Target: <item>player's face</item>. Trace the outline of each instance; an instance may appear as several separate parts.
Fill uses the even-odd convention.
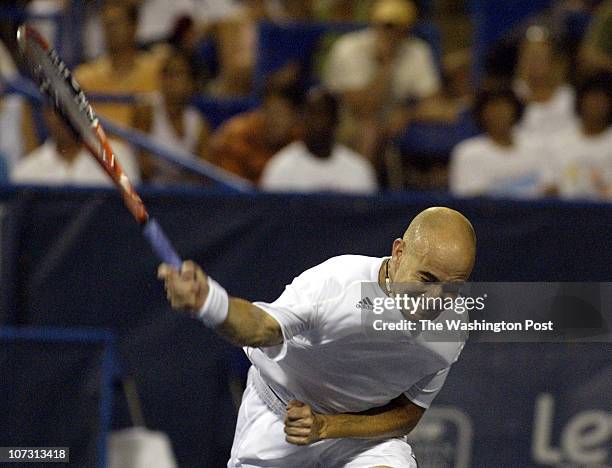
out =
[[[430,242],[421,242],[409,249],[403,240],[397,239],[393,245],[392,260],[390,266],[393,270],[392,280],[396,284],[406,284],[406,289],[414,289],[416,282],[424,290],[431,290],[432,295],[437,295],[434,290],[439,290],[441,295],[443,288],[439,283],[455,283],[467,281],[473,266],[473,254],[470,247],[461,245],[453,241],[437,242],[430,240]]]

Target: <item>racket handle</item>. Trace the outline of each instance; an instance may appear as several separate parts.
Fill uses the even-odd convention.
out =
[[[149,218],[143,228],[143,233],[149,242],[153,250],[160,260],[174,267],[180,272],[182,261],[161,227],[154,218]]]

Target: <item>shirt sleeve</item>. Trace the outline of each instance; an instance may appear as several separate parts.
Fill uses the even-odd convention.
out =
[[[488,187],[486,177],[486,171],[482,171],[481,161],[479,156],[462,144],[458,144],[453,151],[451,156],[449,168],[449,186],[451,193],[457,196],[477,196],[487,191]]]
[[[368,161],[364,161],[363,168],[363,185],[360,186],[358,190],[359,192],[368,193],[372,193],[378,191],[378,181],[373,167]]]
[[[412,402],[421,407],[427,409],[431,404],[443,386],[451,367],[449,366],[436,373],[431,374],[422,379],[411,387],[404,395]]]
[[[288,342],[295,336],[305,332],[313,327],[314,319],[318,309],[318,296],[324,280],[317,277],[315,269],[311,269],[296,277],[291,284],[287,285],[280,297],[271,303],[257,302],[253,304],[262,309],[277,321],[281,329],[283,337],[283,343],[276,346],[261,348],[262,352],[275,361],[279,361],[285,356]]]
[[[372,65],[367,53],[357,47],[359,43],[359,33],[351,33],[339,39],[332,48],[323,69],[323,82],[327,88],[335,92],[343,92],[360,90],[369,85],[372,77]]]
[[[286,154],[286,148],[271,158],[266,164],[259,181],[259,187],[264,190],[269,191],[279,191],[286,190],[291,191],[295,190],[295,185],[292,180],[293,172],[292,168],[288,165],[284,163],[284,154]]]
[[[402,57],[396,71],[396,85],[398,89],[396,91],[401,99],[415,98],[419,99],[426,98],[438,92],[440,88],[440,81],[437,67],[435,63],[433,52],[428,44],[418,39],[413,39],[411,47],[407,48],[405,53]]]

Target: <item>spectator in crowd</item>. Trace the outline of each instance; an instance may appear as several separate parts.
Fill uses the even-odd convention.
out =
[[[17,69],[13,60],[8,50],[0,39],[0,159],[0,163],[4,170],[3,172],[6,176],[6,170],[11,168],[21,156],[23,152],[22,146],[21,129],[22,121],[23,99],[17,95],[3,95],[3,80],[9,81],[17,78]]]
[[[257,31],[258,23],[262,21],[274,21],[281,22],[304,21],[313,17],[312,0],[282,0],[278,1],[262,0],[242,0],[233,15],[228,15],[215,26],[215,34],[217,45],[219,64],[219,74],[208,88],[208,92],[215,96],[226,97],[236,97],[249,95],[253,89],[253,78],[258,50],[257,45]],[[293,67],[286,72],[290,74],[295,72]]]
[[[192,17],[198,25],[205,25],[215,22],[233,14],[237,7],[235,1],[229,0],[174,0],[170,2],[166,0],[142,0],[136,37],[139,43],[148,44],[168,39],[179,17]]]
[[[520,48],[516,75],[515,90],[526,106],[524,116],[518,128],[525,138],[549,138],[553,134],[571,129],[575,125],[574,102],[575,98],[573,89],[568,85],[564,83],[561,58],[555,47],[552,37],[546,29],[538,26],[532,26],[527,31]]]
[[[331,191],[373,193],[377,188],[376,175],[370,163],[363,157],[336,141],[336,133],[338,122],[338,102],[332,94],[321,89],[315,89],[308,93],[303,116],[304,128],[303,138],[288,145],[275,155],[267,164],[262,175],[260,185],[264,190],[285,191]]]
[[[593,74],[598,71],[604,71],[612,73],[612,0],[605,0],[601,4],[595,14],[584,38],[580,53],[580,60],[584,75],[588,75]]]
[[[285,87],[269,86],[266,91],[263,102],[259,109],[236,116],[225,123],[212,135],[208,157],[209,161],[252,182],[257,183],[268,160],[281,149],[299,136],[298,126],[303,97],[299,89],[291,86]]]
[[[485,134],[468,139],[456,146],[451,155],[450,168],[450,190],[454,195],[464,196],[493,195],[515,197],[527,197],[540,195],[544,193],[543,170],[545,162],[528,142],[517,137],[514,130],[521,117],[523,106],[510,88],[499,88],[490,90],[483,90],[477,97],[474,111],[478,122]]]
[[[50,136],[43,145],[24,157],[16,164],[11,173],[11,180],[15,183],[21,183],[55,185],[71,185],[108,186],[113,183],[108,176],[70,130],[51,109],[45,108],[44,113]],[[139,169],[129,148],[120,142],[114,141],[111,145],[127,176],[135,184],[139,182]]]
[[[284,22],[305,22],[312,21],[314,16],[314,8],[315,0],[280,0],[279,5],[280,9],[277,21]]]
[[[315,0],[313,7],[316,17],[323,21],[332,22],[355,22],[363,23],[368,21],[369,15],[372,5],[377,0]],[[431,0],[415,0],[414,3],[423,18],[431,9]]]
[[[389,188],[397,190],[401,189],[420,190],[445,190],[448,185],[448,158],[453,148],[462,141],[475,135],[477,130],[471,111],[473,106],[474,92],[471,77],[472,70],[471,51],[462,49],[444,55],[442,62],[442,88],[439,94],[420,103],[409,113],[409,123],[402,128],[398,127],[399,137],[396,144],[386,151],[385,158]]]
[[[17,68],[11,55],[8,49],[0,38],[0,79],[4,81],[14,79],[17,75]]]
[[[321,20],[338,23],[345,22],[365,22],[368,18],[368,8],[371,7],[371,0],[320,0],[315,6],[316,14]]]
[[[214,95],[224,97],[248,96],[252,89],[252,80],[257,52],[257,25],[259,21],[269,20],[271,16],[265,0],[243,0],[240,7],[235,14],[218,23],[216,30],[218,45],[220,68],[219,76],[211,85],[209,91]]]
[[[563,50],[565,59],[570,66],[575,65],[574,61],[581,39],[581,30],[583,18],[590,15],[601,0],[557,0],[548,2],[549,8],[535,9],[535,14],[531,14],[519,21],[507,31],[502,34],[489,49],[484,58],[485,74],[489,77],[505,80],[511,79],[515,74],[518,50],[524,39],[526,31],[533,27],[545,28],[551,36],[555,38],[555,43]]]
[[[190,104],[196,89],[195,77],[186,57],[180,54],[171,54],[166,60],[161,73],[161,93],[154,98],[152,107],[143,107],[139,111],[142,115],[137,117],[138,127],[146,129],[156,143],[162,147],[175,151],[181,155],[194,155],[198,157],[204,157],[206,153],[210,134],[210,127],[199,111]],[[144,181],[164,184],[181,182],[181,172],[169,164],[153,160],[149,155],[143,155],[140,162]]]
[[[107,0],[102,7],[102,20],[105,36],[107,53],[97,60],[80,66],[75,71],[76,78],[86,92],[116,95],[135,95],[139,97],[159,90],[159,73],[163,57],[158,55],[139,51],[135,39],[136,26],[138,19],[138,7],[132,2],[115,2]],[[106,103],[98,102],[96,106],[97,113],[125,126],[132,126],[134,122],[134,105],[127,103]]]
[[[210,30],[199,31],[197,26],[191,17],[183,16],[178,19],[174,25],[174,29],[167,42],[169,48],[169,53],[179,53],[187,58],[192,74],[196,81],[196,90],[205,94],[207,85],[213,76],[218,73],[218,60],[214,36]]]
[[[66,12],[68,3],[63,0],[31,0],[27,2],[26,7],[27,16],[37,18],[28,20],[28,25],[33,27],[46,39],[49,44],[57,44],[57,40],[59,29],[68,26],[59,22],[47,19],[44,17],[52,17],[54,14],[60,16]]]
[[[552,143],[551,148],[555,155],[556,164],[552,165],[553,170],[552,181],[556,192],[563,198],[589,198],[612,199],[612,75],[608,73],[594,76],[578,88],[576,109],[580,119],[579,125],[571,131],[565,133]]]
[[[190,0],[173,0],[171,7],[167,0],[141,0],[140,12],[136,29],[136,40],[141,44],[152,44],[166,41],[171,35],[175,25],[181,17],[192,17],[193,2]]]
[[[417,9],[411,0],[377,0],[372,7],[369,27],[364,30],[347,34],[339,39],[333,46],[323,70],[323,81],[328,89],[341,95],[345,106],[341,126],[342,139],[348,142],[361,153],[375,159],[389,129],[405,112],[407,102],[431,97],[439,91],[440,83],[431,48],[422,40],[408,34],[417,18]]]
[[[471,79],[472,65],[470,50],[463,49],[445,55],[442,61],[442,80],[443,86],[440,93],[416,106],[410,121],[446,123],[453,123],[457,121],[461,114],[470,109],[473,101],[473,87]]]

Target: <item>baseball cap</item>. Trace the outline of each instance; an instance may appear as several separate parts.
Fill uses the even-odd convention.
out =
[[[371,22],[378,24],[390,24],[407,27],[412,25],[415,21],[417,17],[417,10],[413,2],[409,0],[377,0],[373,6],[371,16]]]

